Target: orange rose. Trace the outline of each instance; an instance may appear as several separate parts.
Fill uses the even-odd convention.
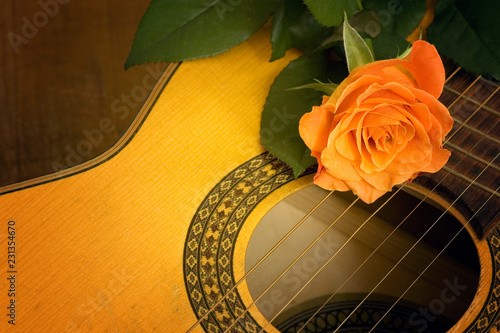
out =
[[[437,100],[443,89],[445,74],[441,60],[434,46],[424,41],[416,41],[407,58],[378,61],[354,68],[350,74],[337,88],[331,97],[325,97],[321,106],[315,108],[301,118],[299,128],[300,135],[318,161],[318,169],[313,182],[324,189],[343,191],[351,190],[367,203],[371,203],[398,184],[414,178],[421,172],[435,172],[442,168],[450,156],[450,152],[441,148],[445,135],[451,130],[453,121],[446,107]]]

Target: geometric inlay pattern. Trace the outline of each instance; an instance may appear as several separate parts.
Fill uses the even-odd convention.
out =
[[[231,326],[230,332],[258,332],[262,329],[247,311],[236,288],[232,289],[235,284],[233,273],[233,252],[238,233],[247,217],[258,204],[273,191],[294,179],[292,170],[269,153],[263,153],[233,170],[216,185],[204,199],[192,219],[185,242],[183,265],[186,290],[194,312],[197,318],[205,317],[200,323],[207,333],[225,332]],[[500,312],[500,230],[496,228],[487,239],[493,260],[493,281],[488,298],[476,320],[465,332],[470,333],[487,333],[494,327],[500,328],[498,317]],[[380,310],[380,306],[373,308],[360,308],[364,312],[355,318],[373,318],[373,314]],[[346,332],[364,332],[362,322],[357,328],[354,322]],[[401,317],[395,316],[396,322],[386,322],[387,326],[395,325],[401,321]],[[344,310],[337,308],[337,313],[342,314]],[[330,320],[333,313],[328,313]],[[381,328],[380,332],[386,332]],[[310,332],[322,332],[319,330]],[[210,310],[209,314],[204,316]]]
[[[232,257],[238,233],[247,217],[258,203],[274,190],[294,179],[291,169],[268,153],[263,153],[232,171],[214,187],[202,202],[191,222],[186,239],[184,253],[184,271],[185,283],[192,307],[199,319],[223,297],[223,301],[219,303],[201,323],[206,332],[223,332],[231,326],[231,332],[259,332],[261,328],[245,309],[242,301],[236,289],[231,290],[235,283],[233,275]],[[244,312],[236,324],[232,323]]]

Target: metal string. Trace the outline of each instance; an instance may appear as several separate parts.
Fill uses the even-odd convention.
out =
[[[356,273],[391,236],[417,208],[439,185],[450,173],[449,171],[447,174],[422,200],[406,217],[403,221],[399,223],[391,233],[379,245],[347,279],[320,307],[299,330],[298,332],[302,331],[305,327],[338,292]],[[388,276],[396,267],[409,253],[416,245],[434,226],[437,222],[444,214],[444,212],[417,242],[396,264],[373,289],[340,325],[335,332],[340,328],[361,305]],[[498,88],[480,105],[476,109],[462,124],[453,134],[452,136],[456,134],[486,103],[498,92],[499,88]],[[497,124],[500,119],[495,122],[488,132],[482,132],[482,136],[468,152],[463,152],[464,155],[452,170],[456,168],[462,161],[487,135]],[[478,77],[453,101],[448,108],[450,108],[456,103],[458,99],[462,98],[467,91],[478,81],[480,77]],[[477,179],[486,169],[492,165],[493,161],[492,159],[476,178]],[[497,194],[498,189],[496,189],[487,200]],[[461,195],[473,184],[475,180],[473,180]],[[451,208],[458,199],[458,197],[447,209]],[[402,295],[391,308],[392,309],[395,305],[404,295]],[[456,74],[460,68],[458,68],[452,75],[452,76]],[[445,142],[445,145],[451,138],[450,136]],[[410,286],[405,292],[405,294],[412,287]],[[440,252],[433,261],[434,262],[440,254]],[[480,209],[487,203],[485,201]],[[413,285],[420,276],[411,284]],[[276,315],[270,322],[278,316]],[[476,210],[473,216],[477,214]],[[376,324],[380,323],[383,318]],[[453,237],[453,240],[458,234]],[[389,309],[386,314],[391,310]]]
[[[402,261],[423,238],[437,223],[439,220],[456,202],[474,183],[488,167],[490,167],[498,156],[498,155],[492,160],[486,166],[467,187],[462,193],[446,210],[421,237],[395,265],[382,279],[360,303],[345,319],[334,332],[337,332],[339,328],[343,325],[378,287]],[[430,266],[437,258],[442,253],[439,253],[429,265],[414,281],[410,286],[391,307],[386,313],[384,317],[408,291],[416,282],[419,278]],[[468,122],[498,91],[500,87],[497,87],[493,93],[470,115],[464,123]],[[492,196],[495,196],[498,189],[496,189],[481,207],[480,210]],[[475,146],[488,134],[484,132],[482,138],[468,151],[472,151]],[[488,132],[490,132],[498,123],[500,119],[495,122]],[[463,123],[453,134],[452,136],[456,134],[463,126]],[[468,90],[477,80],[477,79],[466,89]],[[461,230],[452,238],[454,239],[461,231]],[[451,138],[451,137],[446,140],[446,144]],[[383,318],[376,324],[377,326]],[[476,210],[473,216],[477,214]],[[305,324],[299,331],[305,327]],[[466,156],[465,154],[460,161]],[[462,93],[459,98],[464,95]],[[311,317],[308,322],[312,319]],[[469,220],[467,224],[471,221]]]
[[[484,202],[481,206],[465,224],[461,228],[447,244],[443,248],[436,256],[426,267],[414,280],[406,290],[402,294],[393,304],[372,328],[368,333],[372,332],[376,327],[376,326],[382,322],[382,321],[387,315],[394,307],[406,294],[421,277],[431,266],[437,259],[448,247],[456,238],[470,223],[475,216],[486,204],[495,194],[491,194]],[[500,189],[500,185],[495,191],[495,193]]]
[[[351,208],[354,203],[354,201],[334,222],[308,246],[277,278],[249,305],[247,306],[246,310],[239,315],[228,328],[225,329],[224,332],[228,332],[248,311],[257,301],[261,299],[266,292],[270,290],[272,286],[274,286],[285,273],[289,271],[294,264],[321,238],[338,220],[342,216]],[[292,299],[293,300],[322,269],[330,262],[361,229],[371,218],[374,214],[378,212],[378,210],[367,219],[345,243],[329,260],[326,264],[321,267],[309,280],[304,287],[300,289]],[[459,95],[451,105],[453,105],[466,93],[479,78],[475,78],[477,79],[460,95]],[[387,200],[379,209],[380,210],[400,189],[404,187],[405,183],[389,198]],[[446,81],[447,82],[461,69],[457,67],[457,70],[450,75]],[[480,108],[480,107],[473,113],[475,114]],[[484,105],[489,99],[488,99],[482,104]],[[454,132],[455,134],[461,127]],[[275,319],[277,315],[271,320],[271,321]],[[285,307],[291,302],[290,300]],[[284,308],[279,312],[281,313]],[[472,117],[469,117],[468,121]]]
[[[354,310],[351,311],[351,312],[337,328],[333,333],[337,332],[341,327],[355,312],[368,298],[392,272],[428,233],[437,223],[460,198],[474,183],[472,181],[465,189],[448,207],[440,216],[431,226],[417,241],[390,270],[386,274],[377,284],[363,299]],[[474,180],[475,181],[482,175],[489,165],[479,173]],[[500,154],[499,152],[495,157],[490,163],[491,164]],[[432,262],[436,260],[439,255],[438,254]],[[411,285],[410,287],[416,282],[417,278]],[[394,303],[391,309],[396,305]],[[404,295],[397,300],[399,301]],[[460,231],[454,236],[456,237]],[[425,270],[429,269],[427,267]]]
[[[388,235],[362,263],[358,267],[332,295],[325,301],[305,323],[298,331],[298,332],[302,331],[309,322],[314,318],[349,281],[361,268],[385,243],[404,223],[428,197],[442,182],[450,173],[449,171],[438,184],[437,183],[434,187],[413,209]],[[481,142],[484,137],[476,142],[472,148],[470,148],[458,162],[452,170],[454,170],[463,160],[467,155],[467,153],[471,151]],[[490,128],[489,132],[498,124],[499,120]],[[477,214],[475,212],[474,216]],[[493,196],[494,194],[490,194]]]
[[[227,296],[230,293],[244,280],[278,247],[287,238],[330,196],[332,192],[330,192],[305,216],[300,220],[298,224],[294,227],[265,255],[248,271],[245,274],[241,279],[232,286],[228,292],[224,295],[201,317],[199,319],[187,332],[191,331],[217,307]],[[344,213],[358,200],[356,200],[318,237],[288,268],[263,292],[247,309],[260,299],[296,262],[323,236]],[[481,78],[479,76],[460,96],[459,95],[450,106],[454,105],[466,92],[475,83]],[[225,332],[229,330],[248,310],[242,313]],[[456,74],[461,68],[457,68],[447,79],[446,82]],[[339,249],[334,256],[340,251]],[[467,122],[472,116],[471,117],[464,122]],[[486,100],[483,105],[487,102]]]
[[[186,333],[190,332],[216,308],[227,296],[230,293],[242,283],[256,268],[278,248],[295,230],[299,228],[302,223],[320,207],[330,196],[334,192],[331,191],[314,207],[288,232],[284,236],[250,269],[228,290],[212,307],[202,316],[198,320]]]

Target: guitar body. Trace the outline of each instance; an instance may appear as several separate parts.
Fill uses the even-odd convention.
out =
[[[299,54],[291,52],[283,59],[270,63],[269,33],[264,29],[242,45],[216,57],[170,65],[126,134],[106,153],[87,163],[50,175],[0,189],[1,248],[4,252],[0,288],[2,312],[0,331],[39,332],[187,332],[221,295],[229,292],[228,299],[194,328],[193,332],[223,332],[233,318],[249,307],[240,324],[233,326],[233,332],[258,332],[261,326],[268,332],[276,332],[254,305],[246,281],[231,291],[230,286],[245,274],[246,247],[255,228],[268,210],[289,195],[311,185],[311,175],[294,180],[289,170],[265,152],[259,141],[260,115],[269,87],[282,68]],[[476,246],[481,266],[478,289],[468,311],[450,332],[496,332],[500,276],[500,235],[496,228],[480,240],[469,224],[467,228]],[[451,210],[462,223],[468,222],[457,210]],[[435,196],[436,200],[446,206],[446,200]],[[15,303],[15,312],[5,308]],[[13,256],[7,261],[6,249]]]

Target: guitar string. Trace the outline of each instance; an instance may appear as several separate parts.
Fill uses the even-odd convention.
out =
[[[498,190],[498,186],[497,188],[469,220],[452,239],[445,247],[429,264],[410,285],[386,312],[382,317],[368,333],[372,332],[373,330],[404,296],[419,279],[445,249],[458,235],[472,219],[476,215],[478,211],[482,209],[486,203],[488,201],[495,195]],[[348,320],[361,305],[378,287],[390,274],[394,270],[394,266],[371,291],[349,315],[345,319],[333,333],[337,332],[340,327]],[[496,159],[500,154],[499,152],[488,164],[470,184],[466,188],[461,195],[467,191],[486,169],[491,166]],[[468,122],[476,112],[480,109],[499,91],[500,87],[497,87],[493,93],[488,97],[464,123]],[[417,242],[421,241],[431,228],[432,229],[437,222],[456,202],[460,198],[457,198],[447,209],[422,236]],[[414,246],[396,263],[395,267],[404,259],[413,248]],[[497,119],[494,125],[490,128],[489,132],[497,125],[500,119]],[[457,131],[463,127],[463,123],[453,134],[452,136],[457,133]],[[484,132],[482,140],[486,134]],[[448,141],[452,138],[450,137],[447,141]]]
[[[441,180],[440,182],[436,184],[430,192],[426,194],[423,198],[412,210],[386,237],[355,270],[351,274],[336,290],[336,291],[329,296],[322,304],[310,317],[301,327],[297,332],[301,332],[310,321],[328,304],[329,304],[332,299],[369,260],[389,239],[406,221],[429,196],[442,182],[446,177],[450,175],[449,171]],[[470,148],[468,152],[472,151],[484,138],[484,136],[477,141],[472,148]],[[466,156],[467,151],[461,159],[460,159],[452,170],[454,170],[463,160]],[[498,120],[488,132],[498,124]],[[286,304],[284,307],[288,306],[290,304]],[[270,320],[272,322],[276,317]]]
[[[465,124],[469,122],[469,121],[478,111],[478,110],[482,109],[487,102],[500,90],[500,86],[498,86],[490,96],[479,106],[478,107],[475,112],[470,115],[466,120],[461,123],[456,131],[450,136],[449,136],[445,142],[445,143],[451,140],[453,137],[458,131],[459,130],[464,127]]]
[[[333,191],[331,191],[317,204],[289,231],[269,250],[266,254],[245,273],[226,293],[226,294],[219,298],[217,302],[202,316],[198,320],[186,333],[190,332],[202,321],[236,288],[266,259],[289,237],[292,233],[302,225],[304,221],[308,219],[333,193]]]
[[[352,208],[359,199],[360,198],[356,198],[334,221],[330,223],[328,227],[321,232],[299,255],[295,258],[269,286],[267,286],[265,290],[255,299],[253,299],[252,303],[247,306],[245,310],[239,316],[235,318],[233,322],[229,327],[224,330],[224,333],[231,329],[248,311],[249,308],[253,306],[257,302],[284,276],[306,253],[332,228],[347,212],[351,208]],[[331,191],[329,193],[331,194],[335,191]],[[392,196],[396,195],[394,193]]]
[[[342,284],[342,285],[338,287],[336,291],[328,297],[326,301],[316,310],[298,331],[299,333],[331,300],[350,280],[361,268],[383,245],[404,223],[429,196],[450,174],[448,171],[447,173],[434,187],[413,209],[392,231],[372,252]],[[332,258],[322,265],[318,270],[306,283],[281,309],[269,322],[264,328],[277,318],[284,310],[305,288],[333,258]],[[466,153],[470,153],[482,141],[486,135],[486,132],[481,139],[477,140],[473,147]],[[451,170],[453,170],[463,161],[467,154],[462,157]],[[499,120],[489,129],[488,133],[495,127]]]
[[[238,316],[235,320],[224,332],[226,332],[230,329],[240,320],[243,315],[247,313],[249,308],[255,304],[276,282],[293,266],[293,262],[291,265],[287,267],[283,273],[271,283],[271,285],[264,290],[257,299],[252,302],[243,313]],[[473,84],[471,84],[452,104],[452,105],[461,97],[468,91]],[[461,68],[457,68],[453,74],[449,76],[446,82],[450,80]],[[312,247],[312,243],[299,257],[299,259]],[[320,237],[321,239],[322,233],[313,243],[313,244],[317,242]],[[385,205],[392,197],[391,197],[382,205]],[[397,190],[399,191],[404,185],[404,184]],[[345,213],[351,206],[344,211]],[[374,214],[367,219],[369,220]],[[365,222],[360,228],[367,222],[366,220]],[[346,243],[353,237],[352,235],[351,237]],[[332,256],[335,256],[340,250],[339,251]],[[476,79],[473,83],[477,82]],[[360,230],[358,229],[355,233]],[[381,209],[382,207],[378,208]]]
[[[394,266],[359,304],[345,319],[334,332],[335,333],[355,312],[363,303],[378,287],[390,274],[395,268],[412,250],[416,244],[406,252],[406,253]],[[493,96],[497,93],[500,88],[499,86],[493,93],[478,107],[464,123],[469,121]],[[447,209],[419,239],[417,243],[421,241],[426,234],[436,225],[439,220],[456,202],[460,197],[458,197]],[[486,169],[492,165],[494,160],[500,155],[498,153],[493,160],[488,163],[488,164],[480,173],[467,187],[462,193],[461,196],[469,188],[470,188]],[[497,125],[500,119],[497,119],[496,123],[489,129],[488,134]],[[487,133],[483,133],[483,137],[477,141],[473,148],[469,149],[471,150],[485,137]],[[452,136],[456,134],[463,126],[460,126],[453,134]],[[445,143],[449,141],[452,138],[450,137]],[[396,306],[394,304],[392,307]]]
[[[272,286],[274,286],[283,275],[290,270],[293,265],[319,240],[326,232],[340,217],[338,217],[325,231],[312,242],[310,246],[306,248],[296,260],[291,264],[272,282],[270,286],[269,286],[255,299],[253,301],[250,305],[248,305],[246,310],[237,317],[233,322],[224,332],[228,331],[248,312],[249,308],[255,304]],[[370,216],[348,241],[334,254],[330,260],[337,254],[338,254],[343,247],[348,243],[361,228],[364,224],[365,225],[368,221],[374,214],[378,212],[378,210]],[[461,68],[457,68],[453,74],[449,76],[446,82],[452,78]],[[395,194],[394,194],[378,209],[381,209]],[[348,211],[352,206],[352,205],[346,209],[342,215]],[[404,186],[403,184],[396,192],[400,190]],[[465,90],[467,91],[472,85]]]
[[[216,309],[218,305],[245,280],[250,274],[286,240],[305,220],[317,210],[321,205],[334,191],[331,191],[311,210],[286,234],[277,243],[235,283],[223,296],[218,299],[214,305],[201,316],[198,319],[186,333],[190,332],[197,326],[211,313]],[[461,70],[461,67],[457,67],[446,79],[444,85]],[[452,103],[454,104],[472,85],[472,84]],[[316,242],[314,240],[313,244]]]
[[[234,321],[224,332],[226,332],[230,329],[241,319],[243,315],[247,313],[249,308],[257,303],[289,270],[327,233],[335,224],[337,222],[350,210],[359,199],[358,197],[325,229],[309,244],[307,248],[302,251],[282,272],[279,276],[275,278],[273,282],[262,291],[258,297],[252,300],[252,303],[247,306],[246,310],[237,317]],[[331,256],[329,260],[332,260],[349,242],[364,225],[385,205],[385,203],[380,207],[368,218],[364,222],[336,252]],[[399,192],[402,188],[398,188],[391,196],[387,201],[387,202]],[[300,290],[295,294],[298,295],[301,290]],[[334,191],[329,192],[333,193]]]
[[[304,285],[287,304],[280,310],[278,314],[276,314],[274,318],[270,320],[266,326],[266,328],[269,324],[269,323],[273,321],[284,309],[287,305],[291,303],[296,296],[306,287]],[[325,267],[332,258],[330,258],[330,260],[317,271],[306,283],[306,285],[310,283],[319,272],[321,270]],[[464,95],[466,91],[468,91],[472,86],[474,84],[477,82],[477,78],[476,80],[450,105],[454,105],[456,101]],[[492,93],[488,99],[484,101],[482,105],[481,105],[475,110],[473,114],[476,114],[481,108],[496,92],[496,91]],[[242,315],[241,314],[236,320],[237,322]],[[460,130],[461,127],[454,132],[455,135],[459,129]],[[346,243],[350,241],[352,237],[348,239]],[[249,306],[251,306],[258,300],[256,300]],[[469,117],[467,121],[471,119],[473,117]],[[365,222],[360,228],[367,222],[365,220]],[[230,326],[231,328],[234,324],[234,323]],[[229,331],[228,330],[227,328],[225,332]],[[334,254],[334,257],[338,252]],[[262,295],[262,293],[259,297],[259,299]],[[405,185],[403,184],[401,188]],[[389,201],[392,197],[388,199]],[[273,284],[277,281],[275,280]],[[355,232],[359,231],[359,229]],[[267,292],[267,290],[263,292]]]
[[[483,77],[480,75],[476,77],[476,78],[473,82],[469,84],[467,88],[461,93],[459,95],[448,107],[448,109],[450,109],[454,106],[457,101],[461,100],[468,91],[470,89]],[[462,68],[458,67],[452,74],[452,75],[445,80],[445,84]]]
[[[359,308],[368,298],[380,285],[406,257],[413,249],[428,233],[437,223],[460,198],[473,184],[472,181],[462,192],[448,207],[432,225],[403,256],[386,274],[377,284],[350,313],[332,333],[336,333],[349,319]],[[479,178],[488,167],[489,165],[481,171],[474,180],[475,182]],[[495,157],[489,164],[493,163],[500,154],[499,152]],[[455,235],[454,239],[460,233],[462,229]],[[438,254],[432,262],[436,260],[439,255]],[[391,310],[395,305],[394,303],[391,307]],[[405,295],[403,294],[401,298]]]
[[[283,242],[286,238],[298,228],[298,226],[304,222],[333,192],[333,190],[317,205],[303,218],[299,222],[293,229],[289,232],[260,260],[237,282],[232,286],[228,292],[224,295],[202,316],[199,319],[187,332],[191,331],[205,319],[233,290],[243,281],[251,273]],[[459,67],[446,79],[445,84],[457,73],[462,69]],[[453,104],[466,92],[464,91],[455,101]],[[466,90],[467,90],[471,87],[469,86]],[[350,207],[346,208],[349,209]]]
[[[456,131],[455,130],[452,136],[456,134],[463,126],[463,124],[464,124],[470,120],[489,100],[498,92],[499,88],[497,87],[493,93],[480,105],[477,108],[467,119]],[[494,125],[490,128],[487,133],[484,132],[483,133],[481,139],[476,142],[476,144],[468,151],[472,151],[473,150],[475,146],[477,146],[479,142],[483,140],[487,135],[487,134],[488,133],[493,130],[493,129],[498,123],[500,119],[497,119],[497,120]],[[370,294],[374,292],[374,291],[382,281],[371,291],[371,292],[368,296],[364,298],[361,302],[351,313],[344,321],[339,327],[339,329],[341,325],[349,319],[349,318],[359,307],[368,297]],[[464,93],[461,94],[450,106],[454,105],[458,98],[461,98],[467,90],[468,90],[477,82],[477,78],[473,83],[471,83]],[[325,306],[327,302],[325,302],[321,307],[308,321],[309,322],[321,309],[321,308]],[[396,262],[396,267],[403,258],[411,251],[414,246],[413,246],[397,264]],[[493,160],[488,164],[489,165],[480,172],[483,173],[486,168],[492,164]],[[392,272],[395,267],[392,268],[383,280]],[[445,142],[445,145],[451,138],[450,136]],[[461,162],[466,155],[464,153],[464,155],[460,161],[457,164]],[[305,326],[305,325],[301,327],[298,332],[300,332]],[[431,229],[437,221],[429,228]],[[472,183],[466,188],[468,188],[474,183]],[[361,264],[362,266],[366,261],[366,260]],[[396,229],[402,224],[401,222]],[[491,195],[493,196],[495,192],[498,190],[494,190],[496,191]],[[348,279],[349,279],[353,276],[351,275]],[[414,212],[412,211],[410,214],[411,214]],[[449,209],[453,204],[448,208]],[[378,247],[377,248],[375,251],[377,251]],[[475,178],[477,179],[479,176]],[[433,191],[435,189],[434,187]],[[456,201],[457,200],[453,201],[456,202]],[[339,290],[335,291],[338,292],[338,291]],[[394,303],[393,307],[395,305]],[[426,232],[427,233],[429,230]],[[336,332],[338,329],[335,331]]]
[[[437,259],[451,244],[462,231],[466,228],[481,209],[483,209],[489,200],[494,197],[494,193],[497,193],[500,188],[499,185],[494,192],[485,200],[481,206],[473,215],[460,229],[448,243],[444,247],[436,256],[426,267],[414,280],[406,290],[402,294],[385,313],[375,324],[368,333],[371,333],[382,321],[388,314],[413,286],[423,275],[431,266]]]

